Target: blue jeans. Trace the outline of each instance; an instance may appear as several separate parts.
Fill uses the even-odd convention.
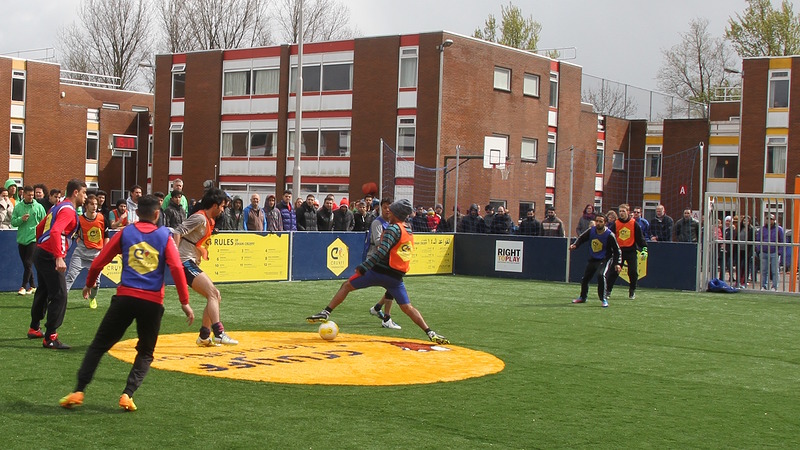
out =
[[[769,284],[768,273],[772,279],[772,288],[777,290],[779,271],[778,256],[777,252],[771,253],[761,252],[760,257],[760,262],[761,284],[762,289],[767,289]]]

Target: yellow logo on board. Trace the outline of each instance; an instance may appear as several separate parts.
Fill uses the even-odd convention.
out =
[[[128,259],[128,266],[140,274],[147,274],[157,269],[159,262],[159,252],[154,248],[145,242],[140,242],[140,243],[133,245],[129,248]]]
[[[327,247],[327,268],[333,273],[338,276],[349,266],[349,253],[348,248],[341,239],[338,238]]]
[[[592,251],[596,253],[602,251],[603,247],[603,242],[599,239],[594,239],[591,241],[591,245]]]

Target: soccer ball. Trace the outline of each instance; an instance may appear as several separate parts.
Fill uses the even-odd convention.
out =
[[[338,326],[335,322],[331,321],[323,322],[319,327],[319,334],[322,339],[327,340],[331,340],[335,339],[338,334],[339,330]]]

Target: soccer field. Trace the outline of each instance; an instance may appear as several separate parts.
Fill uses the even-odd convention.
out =
[[[800,446],[800,350],[798,298],[745,292],[729,295],[640,289],[635,300],[627,300],[627,289],[618,285],[606,310],[592,294],[587,304],[571,305],[580,286],[571,284],[455,276],[407,277],[409,296],[433,329],[449,338],[454,346],[494,355],[505,364],[500,372],[459,381],[383,386],[258,382],[199,375],[153,368],[134,397],[139,411],[125,413],[116,406],[131,365],[105,355],[80,409],[63,410],[57,401],[73,389],[77,369],[107,307],[112,290],[101,290],[95,311],[72,290],[60,338],[74,348],[67,351],[45,350],[39,341],[26,340],[31,297],[0,293],[0,411],[3,448],[529,448],[791,448]],[[341,281],[222,284],[222,319],[230,336],[242,340],[243,331],[300,333],[298,341],[323,342],[304,318],[326,306]],[[427,338],[396,306],[392,316],[404,329],[387,330],[367,311],[383,292],[375,288],[354,292],[330,317],[340,325],[343,343],[349,334],[415,340]],[[174,288],[168,288],[162,335],[188,333],[191,346],[199,324],[186,328]],[[408,374],[451,370],[434,364],[408,364]],[[194,291],[190,298],[198,320],[204,304]],[[333,367],[325,379],[347,375]],[[132,327],[125,338],[136,337]],[[236,350],[229,347],[208,352]]]

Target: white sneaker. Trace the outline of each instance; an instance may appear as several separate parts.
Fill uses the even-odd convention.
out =
[[[233,339],[224,332],[219,335],[220,336],[215,336],[214,339],[215,344],[218,345],[222,344],[225,345],[238,345],[239,342],[237,340]]]
[[[209,336],[208,338],[204,339],[200,337],[197,338],[196,343],[198,346],[203,347],[210,347],[219,346],[220,344],[215,343],[213,339]]]
[[[27,292],[28,295],[34,295],[36,291],[36,287],[31,287]]]
[[[385,314],[381,311],[375,310],[375,306],[371,307],[369,311],[371,315],[375,316],[381,319],[382,320],[384,320],[385,316]]]
[[[24,288],[20,288],[17,293],[19,294],[17,295],[26,295],[27,293],[26,289]]]
[[[629,295],[629,299],[632,300],[636,299],[635,298],[635,293],[633,293]]]
[[[401,329],[401,326],[396,323],[395,323],[391,318],[387,320],[382,322],[382,326],[383,328],[396,329]]]

